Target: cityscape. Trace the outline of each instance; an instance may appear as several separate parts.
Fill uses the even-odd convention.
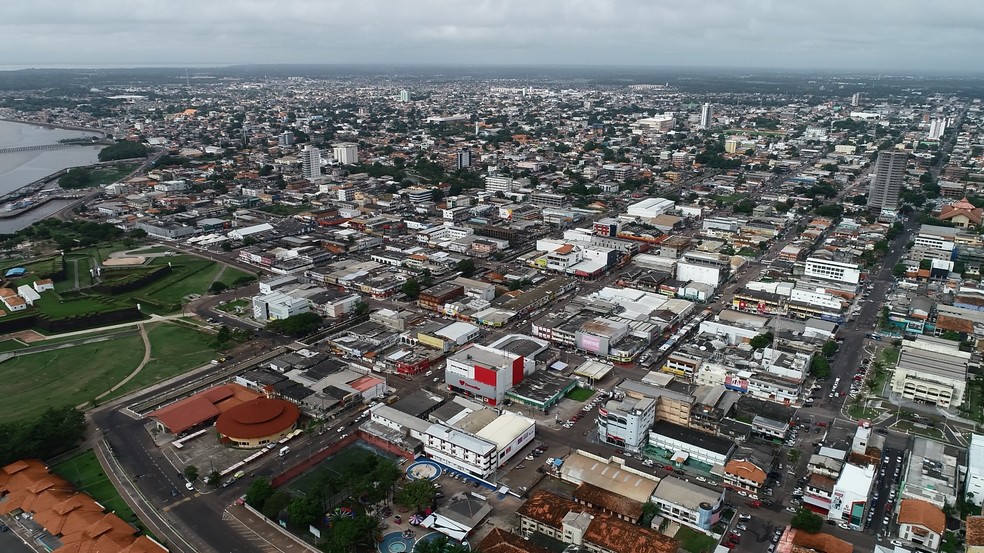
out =
[[[0,74],[0,368],[0,551],[74,553],[367,552],[398,553],[981,553],[984,539],[984,78],[912,57],[913,70],[887,53],[884,72],[859,69],[880,51],[876,47],[842,69],[773,69],[789,52],[732,67],[707,61],[695,46],[691,67],[617,63],[555,59],[531,37],[503,64],[498,47],[468,42],[461,52],[434,59],[435,43],[406,41],[406,54],[387,53],[390,42],[344,62],[297,60],[243,62],[202,36],[224,63],[184,65],[106,45],[100,63],[38,46],[37,62],[7,58]],[[381,28],[400,29],[400,8],[381,16]],[[615,39],[599,30],[599,53]],[[184,51],[170,36],[161,45]]]

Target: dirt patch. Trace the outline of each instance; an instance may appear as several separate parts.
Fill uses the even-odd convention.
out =
[[[9,338],[16,339],[28,344],[36,342],[43,341],[47,339],[44,335],[32,330],[26,330],[13,333],[7,335]]]
[[[125,257],[113,257],[103,260],[103,266],[135,266],[145,264],[146,258],[142,256],[127,256]]]

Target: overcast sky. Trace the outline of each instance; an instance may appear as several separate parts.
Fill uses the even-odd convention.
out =
[[[938,71],[981,72],[984,47],[984,1],[976,0],[444,0],[8,0],[0,11],[0,66],[49,66],[184,65],[261,63],[507,64],[512,65],[561,64],[853,69],[903,72]]]

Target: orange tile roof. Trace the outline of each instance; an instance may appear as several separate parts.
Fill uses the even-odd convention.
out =
[[[984,546],[984,516],[968,516],[966,520],[966,537],[965,542],[967,546]]]
[[[752,481],[760,485],[764,484],[767,475],[764,471],[749,461],[741,460],[730,460],[725,467],[725,472],[744,479]]]
[[[643,504],[627,497],[616,494],[588,483],[582,483],[574,490],[573,495],[575,500],[586,503],[602,510],[622,515],[634,520],[641,518],[643,510]]]
[[[581,511],[585,508],[573,501],[543,490],[536,490],[517,512],[522,515],[555,528],[561,527],[563,519],[569,511]]]
[[[942,510],[927,501],[916,499],[904,499],[900,504],[897,520],[899,524],[913,524],[922,526],[937,534],[942,535],[945,530],[945,523],[946,517]]]
[[[550,550],[530,542],[517,535],[498,528],[494,528],[478,545],[478,551],[485,553],[550,553]]]
[[[822,533],[811,534],[800,530],[791,530],[793,545],[801,547],[811,549],[820,553],[853,553],[853,545],[849,542],[842,540],[830,534]]]
[[[679,546],[679,541],[654,531],[605,514],[596,514],[584,535],[585,540],[600,546],[615,553],[677,553]]]
[[[226,384],[214,387],[152,412],[150,416],[158,420],[173,433],[179,433],[204,422],[234,407],[263,396],[261,394],[250,390],[238,384]]]

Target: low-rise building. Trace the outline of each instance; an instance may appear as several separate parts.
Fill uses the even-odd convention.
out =
[[[671,476],[667,476],[660,480],[651,501],[660,507],[660,516],[710,535],[712,528],[720,519],[724,498],[724,492],[715,492],[691,482]]]
[[[891,381],[892,392],[899,394],[905,399],[930,403],[944,408],[959,407],[964,400],[968,369],[970,365],[972,354],[960,350],[957,342],[926,336],[919,336],[914,340],[907,340],[903,342],[898,362]]]
[[[942,509],[926,501],[915,499],[903,499],[900,503],[897,516],[899,538],[910,542],[920,547],[935,551],[939,549],[942,537],[946,529],[946,517]]]

